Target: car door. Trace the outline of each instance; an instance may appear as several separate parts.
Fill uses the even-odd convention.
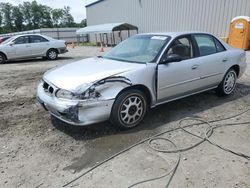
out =
[[[201,87],[201,89],[212,88],[210,87],[215,87],[220,83],[223,78],[225,70],[226,65],[228,60],[227,53],[225,48],[216,38],[211,35],[205,34],[194,34],[193,37],[194,42],[197,47],[198,51],[198,55],[197,59],[199,60],[199,67],[200,77],[201,79],[199,84]]]
[[[35,56],[41,56],[45,55],[49,45],[49,41],[43,37],[38,35],[31,35],[30,38],[31,43],[31,47],[32,55]]]
[[[31,47],[29,41],[29,36],[21,36],[17,38],[11,43],[9,51],[10,49],[12,52],[12,56],[11,54],[12,59],[17,58],[21,58],[30,57],[31,55]]]
[[[157,99],[159,103],[181,97],[189,94],[197,90],[199,86],[198,84],[200,79],[200,73],[198,68],[199,62],[197,61],[196,54],[192,40],[190,35],[186,35],[177,38],[171,43],[164,53],[162,57],[158,66],[157,77],[158,77],[157,86]],[[162,59],[170,57],[172,54],[180,56],[182,60],[178,62],[161,63]]]

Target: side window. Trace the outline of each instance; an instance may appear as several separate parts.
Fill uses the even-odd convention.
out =
[[[183,60],[193,58],[193,49],[191,41],[189,37],[183,37],[175,39],[166,53],[167,57],[173,54],[175,54],[181,56]]]
[[[225,47],[215,38],[214,39],[217,49],[217,52],[220,52],[225,51]]]
[[[40,36],[35,35],[31,35],[33,36],[30,36],[31,43],[36,43],[47,42],[48,40]]]
[[[214,40],[211,36],[207,35],[195,35],[194,37],[197,43],[199,49],[200,55],[200,56],[204,56],[216,53],[217,52],[217,48],[215,44]]]
[[[14,40],[14,44],[24,44],[29,43],[29,37],[27,36],[20,36],[22,37],[18,37],[18,38]]]

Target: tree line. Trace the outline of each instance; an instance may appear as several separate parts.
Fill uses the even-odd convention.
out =
[[[0,3],[0,33],[4,33],[17,32],[21,31],[37,29],[42,28],[68,27],[86,27],[86,19],[83,19],[81,23],[75,23],[74,19],[70,12],[70,7],[66,6],[63,8],[54,9],[50,7],[45,5],[39,4],[35,0],[31,2],[24,2],[18,5],[13,5],[9,3]]]

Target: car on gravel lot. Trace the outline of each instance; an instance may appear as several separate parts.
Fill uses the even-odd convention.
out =
[[[22,35],[14,36],[4,41],[0,46],[0,64],[5,62],[9,60],[22,59],[39,57],[43,57],[49,59],[49,60],[53,60],[57,59],[59,53],[60,54],[65,53],[69,50],[67,50],[65,41],[61,40],[57,40],[49,37],[37,34],[26,34]]]
[[[42,80],[38,86],[37,99],[50,114],[63,121],[73,125],[85,125],[100,122],[110,119],[113,124],[125,128],[131,128],[137,126],[143,119],[149,107],[152,108],[164,103],[209,90],[215,89],[219,95],[226,96],[231,94],[234,90],[237,78],[241,77],[246,68],[246,55],[244,51],[237,49],[231,47],[219,39],[208,33],[182,32],[173,32],[169,33],[158,33],[142,34],[136,35],[124,41],[112,49],[101,57],[97,57],[85,59],[50,70],[45,73]]]

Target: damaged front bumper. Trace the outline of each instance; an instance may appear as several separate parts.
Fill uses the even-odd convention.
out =
[[[61,48],[58,48],[59,55],[60,54],[62,54],[68,52],[68,49],[65,47]]]
[[[42,83],[41,82],[38,86],[37,95],[37,99],[40,104],[52,115],[61,120],[69,124],[74,125],[78,125],[80,126],[87,125],[104,121],[109,119],[113,103],[114,103],[114,99],[104,100],[100,100],[96,99],[83,101],[75,101],[59,99],[54,95],[49,93],[45,91],[42,85]]]

